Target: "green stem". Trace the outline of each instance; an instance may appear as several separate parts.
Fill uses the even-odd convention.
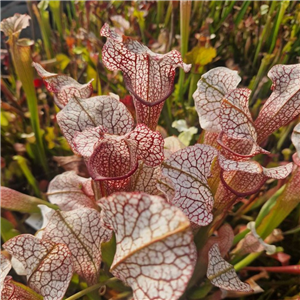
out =
[[[234,265],[234,269],[237,271],[241,270],[242,269],[250,264],[262,254],[264,252],[259,252],[257,253],[252,253],[247,256],[242,260],[241,261]]]
[[[75,0],[71,0],[70,3],[71,10],[72,14],[72,19],[70,21],[71,25],[74,18],[76,26],[76,28],[77,30],[80,26],[80,24],[78,16],[79,16],[79,13],[77,13],[75,4]]]
[[[139,11],[137,3],[136,2],[136,6],[134,11],[134,15],[137,19],[139,27],[141,32],[142,38],[143,43],[146,44],[147,44],[145,33],[145,19],[143,13],[140,11]]]
[[[201,253],[202,248],[204,247],[210,235],[211,228],[212,228],[211,223],[210,225],[202,227],[199,230],[196,234],[194,238],[194,242],[197,248],[197,253]],[[203,278],[205,273],[203,269],[204,266],[202,261],[201,260],[197,260],[192,277],[189,282],[187,289],[187,290],[193,287],[198,282]]]
[[[55,23],[61,39],[63,38],[63,32],[62,19],[61,2],[59,1],[49,1],[49,6],[53,16],[54,20]]]
[[[167,12],[165,18],[165,20],[164,24],[165,28],[167,27],[170,21],[171,16],[173,8],[173,4],[172,1],[169,1]]]
[[[267,70],[274,57],[274,55],[272,54],[266,54],[262,60],[259,70],[256,77],[254,77],[249,86],[249,89],[252,90],[249,101],[250,105],[252,105],[253,104],[255,99],[253,97],[256,91],[256,89],[264,76],[265,76]]]
[[[159,27],[159,26],[162,22],[164,14],[164,9],[165,1],[157,1],[157,9],[156,22],[158,29]]]
[[[246,236],[246,234],[250,232],[250,230],[248,229],[246,229],[236,235],[233,240],[232,246],[234,246],[241,240]]]
[[[181,44],[181,55],[184,60],[184,58],[188,49],[189,31],[189,27],[191,12],[191,1],[180,0],[180,22]],[[179,87],[178,100],[182,102],[183,109],[185,112],[184,93],[184,84],[185,74],[183,69],[180,69],[179,82]]]
[[[171,109],[171,102],[168,98],[162,110],[162,116],[164,120],[167,131],[170,135],[176,135],[176,131],[172,126],[173,119]]]
[[[292,29],[289,41],[285,46],[281,52],[285,54],[284,58],[281,63],[284,64],[286,64],[289,60],[291,53],[293,53],[295,48],[297,47],[297,44],[299,44],[299,39],[297,39],[297,36],[299,36],[300,29],[299,22],[298,22],[292,26]],[[295,18],[297,18],[297,16],[299,13],[296,9],[295,16],[296,14]]]
[[[225,3],[225,6],[223,10],[222,12],[220,21],[218,22],[216,28],[213,30],[216,31],[222,26],[222,23],[223,25],[226,18],[227,18],[230,13],[232,13],[233,8],[236,3],[236,1],[226,1],[228,5],[228,7],[225,7],[227,6]]]
[[[242,5],[241,9],[238,14],[237,17],[234,22],[236,27],[237,26],[239,25],[239,24],[242,20],[243,19],[248,7],[251,3],[253,1],[244,1],[243,5]]]
[[[285,129],[284,127],[284,132],[282,133],[281,134],[278,142],[276,148],[278,149],[276,150],[280,150],[282,147],[282,146],[288,137],[289,138],[290,138],[290,134],[296,124],[294,123],[296,122],[294,122],[290,123]]]
[[[184,57],[188,49],[189,31],[189,27],[191,11],[191,1],[187,1],[183,0],[180,3],[180,22],[181,42],[181,54],[184,59]]]
[[[75,294],[70,297],[69,297],[64,300],[74,300],[78,299],[83,296],[100,288],[108,283],[110,283],[118,280],[118,279],[114,277],[110,279],[103,283],[99,283],[94,285],[79,292]]]
[[[14,38],[9,42],[10,46],[11,54],[14,66],[18,77],[22,83],[22,87],[25,93],[28,107],[30,114],[30,119],[33,132],[34,132],[37,144],[39,160],[45,172],[48,174],[48,170],[49,172],[44,146],[42,138],[42,133],[40,128],[39,119],[38,106],[38,102],[35,91],[34,82],[31,53],[31,41],[24,39],[17,40]]]
[[[121,293],[113,297],[114,300],[120,299],[124,299],[127,298],[131,295],[133,294],[130,292],[124,292],[122,293]]]
[[[47,201],[45,201],[41,199],[38,199],[41,201],[39,201],[41,205],[44,205],[55,210],[58,210],[59,208],[58,206]]]
[[[193,98],[192,96],[195,91],[197,87],[197,83],[200,79],[201,78],[201,74],[197,73],[192,73],[191,75],[191,79],[189,87],[188,101],[188,105],[191,106],[193,105]]]
[[[213,19],[215,13],[217,2],[218,1],[210,1],[209,4],[209,17],[211,17]]]
[[[38,196],[40,198],[42,197],[41,193],[39,189],[38,184],[29,168],[28,169],[27,161],[24,157],[17,155],[18,156],[14,156],[13,159],[16,160],[22,171],[28,182],[33,189],[37,197]]]
[[[256,219],[256,224],[257,232],[262,236],[260,237],[265,238],[269,235],[263,235],[263,230],[270,225],[268,221],[266,224],[265,220],[271,217],[272,213],[276,212],[276,207],[282,202],[282,198],[284,197],[286,189],[287,189],[287,185],[283,185],[281,188],[276,191],[262,207],[260,210],[258,215]],[[283,215],[283,219],[282,220],[287,216],[283,214],[284,210],[281,208],[280,210],[279,208],[279,213]],[[269,230],[269,233],[273,232],[271,231],[276,228],[276,226],[275,226]],[[286,204],[285,208],[288,207]],[[275,219],[279,220],[278,218]],[[280,209],[280,204],[279,207]]]
[[[289,4],[289,1],[282,1],[280,4],[280,9],[277,16],[275,26],[272,32],[273,32],[271,41],[272,41],[270,48],[268,53],[272,53],[274,49],[276,42],[279,29],[281,24],[282,24],[282,20],[284,16],[285,11]]]
[[[207,240],[209,237],[212,226],[212,223],[209,225],[201,227],[194,237],[194,241],[198,251],[205,245]]]
[[[263,252],[262,250],[262,252],[252,253],[248,255],[243,259],[239,262],[234,265],[234,269],[237,271],[239,271],[244,268],[246,267],[259,257]],[[277,247],[276,249],[276,253],[284,251],[283,250],[283,248],[281,247]]]
[[[34,3],[33,8],[33,10],[39,24],[40,29],[45,48],[46,55],[49,60],[53,57],[52,44],[50,40],[51,34],[51,29],[49,19],[49,12],[46,10],[48,5],[46,1],[41,1],[38,5],[38,9]]]
[[[198,20],[200,8],[201,4],[202,6],[201,1],[193,1],[192,5],[193,5],[192,9],[191,10],[191,19],[195,20],[194,19],[196,18]]]
[[[260,51],[265,40],[267,32],[268,34],[271,27],[272,15],[272,14],[275,8],[278,3],[279,2],[273,1],[271,6],[269,12],[268,11],[267,21],[265,25],[261,35],[259,39],[258,46],[257,46],[253,62],[253,66],[255,66],[256,62],[257,62],[258,56],[260,53]]]
[[[215,1],[216,4],[215,9],[213,16],[213,20],[220,20],[221,18],[221,8],[223,5],[224,4],[219,2],[221,1]]]

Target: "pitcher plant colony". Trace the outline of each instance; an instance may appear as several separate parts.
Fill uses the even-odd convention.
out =
[[[33,74],[34,68],[57,105],[56,121],[74,155],[69,169],[51,180],[46,195],[48,200],[25,194],[7,187],[1,187],[1,207],[5,210],[17,211],[22,214],[42,213],[43,221],[35,234],[18,234],[6,240],[1,255],[1,299],[18,299],[73,300],[84,296],[94,299],[174,300],[179,299],[220,299],[227,296],[243,297],[263,291],[249,274],[239,272],[260,255],[277,256],[283,249],[274,245],[278,240],[278,225],[299,205],[300,183],[300,122],[294,129],[291,140],[296,150],[290,162],[274,160],[275,155],[264,148],[270,135],[298,118],[300,113],[300,64],[276,64],[269,70],[268,76],[272,83],[270,96],[259,108],[258,116],[254,119],[249,107],[249,101],[252,91],[240,85],[241,79],[237,71],[224,67],[216,67],[203,74],[192,94],[202,131],[198,141],[188,146],[174,136],[166,137],[158,124],[164,104],[174,90],[177,68],[189,73],[192,65],[184,62],[180,52],[173,50],[165,54],[157,54],[135,39],[125,35],[118,29],[104,24],[100,33],[106,40],[102,50],[102,62],[107,69],[114,72],[121,71],[126,89],[132,98],[134,108],[124,104],[115,92],[108,95],[94,95],[93,80],[82,85],[69,76],[50,72],[45,64],[31,61],[25,41],[19,38],[20,31],[29,26],[30,16],[17,14],[1,22],[1,29],[6,37],[17,75],[22,82],[27,98],[36,93],[23,82],[34,78],[27,77],[26,72]],[[256,219],[249,220],[247,227],[236,233],[228,222],[238,206],[244,208],[263,197],[267,198]],[[44,153],[36,107],[33,100],[28,99],[32,125],[42,162]],[[266,157],[269,165],[264,164],[256,157]],[[267,191],[265,187],[271,183],[274,189]],[[14,269],[15,279],[7,274]],[[20,281],[21,276],[26,276],[26,284]],[[299,273],[299,265],[291,266]],[[32,70],[23,70],[30,63]]]

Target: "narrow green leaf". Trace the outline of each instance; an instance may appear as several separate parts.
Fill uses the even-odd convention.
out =
[[[69,57],[62,53],[60,53],[56,55],[56,60],[59,66],[59,69],[62,71],[64,71],[67,66],[69,65],[70,61],[71,61]]]
[[[14,237],[20,234],[20,232],[18,230],[14,229],[13,225],[7,220],[1,217],[1,237],[4,242],[5,242]]]
[[[211,283],[209,282],[208,282],[203,285],[194,289],[192,289],[188,296],[189,299],[202,299],[207,296],[207,295],[211,290],[213,287]]]
[[[61,1],[49,1],[49,6],[53,16],[55,23],[56,26],[61,37],[63,37],[63,29],[62,22],[61,5]]]
[[[101,245],[102,261],[106,263],[109,268],[111,267],[114,257],[116,249],[116,241],[115,236],[113,233],[111,240],[105,243],[102,243]]]
[[[42,196],[36,180],[28,166],[28,161],[23,157],[19,155],[15,156],[12,158],[17,161],[22,171],[28,182],[33,189],[36,195],[37,196],[41,198]]]
[[[48,168],[46,156],[39,122],[38,103],[35,91],[32,64],[32,58],[31,47],[34,42],[27,39],[18,39],[20,31],[29,25],[30,16],[15,14],[15,16],[4,20],[1,23],[1,29],[8,37],[8,42],[13,63],[16,73],[22,83],[22,87],[26,96],[27,103],[30,114],[30,118],[32,129],[35,135],[37,143],[39,161],[47,174],[48,172]]]
[[[240,11],[239,12],[234,22],[237,27],[242,20],[243,19],[248,7],[252,1],[244,1]]]
[[[285,189],[286,186],[284,185],[277,191],[276,192],[262,207],[256,219],[256,227],[258,227],[266,216],[268,215],[270,211],[274,206],[275,205],[277,200],[282,194]]]
[[[291,177],[285,187],[284,191],[281,193],[276,202],[270,210],[268,214],[263,218],[260,224],[257,229],[258,234],[264,239],[276,228],[280,225],[291,212],[300,202],[300,169],[298,166],[293,172]]]

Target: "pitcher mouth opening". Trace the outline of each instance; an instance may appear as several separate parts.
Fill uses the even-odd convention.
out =
[[[142,98],[135,93],[133,89],[131,84],[129,83],[127,83],[131,81],[124,73],[125,85],[127,89],[132,95],[133,97],[143,104],[147,106],[152,107],[157,105],[165,101],[170,97],[174,90],[174,86],[170,89],[168,93],[162,98],[156,101],[152,102],[147,101]]]
[[[242,158],[251,158],[256,155],[262,153],[260,154],[265,154],[270,155],[270,152],[267,151],[261,148],[260,147],[255,149],[255,151],[251,152],[248,154],[241,154],[236,152],[231,149],[226,145],[224,144],[222,138],[223,140],[224,133],[222,132],[218,135],[217,142],[218,144],[227,151],[236,156]],[[261,149],[261,151],[257,151],[260,149]],[[253,144],[254,145],[255,145],[254,141]],[[253,150],[253,147],[252,148]]]
[[[123,175],[115,177],[106,177],[99,175],[98,175],[94,177],[91,173],[91,177],[96,181],[111,181],[122,180],[127,178],[134,174],[138,167],[138,162],[136,162],[135,166],[127,173]]]

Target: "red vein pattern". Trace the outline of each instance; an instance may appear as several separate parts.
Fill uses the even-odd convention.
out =
[[[90,157],[93,153],[96,144],[103,138],[104,138],[104,134],[108,131],[102,126],[98,126],[98,127],[89,128],[85,130],[82,132],[76,132],[73,139],[73,144],[76,151],[78,153],[84,157],[86,158]]]
[[[257,136],[256,130],[253,123],[251,114],[249,110],[248,103],[251,92],[251,90],[243,88],[245,89],[235,89],[224,96],[221,105],[220,116],[221,133],[218,139],[219,144],[223,147],[222,152],[225,155],[229,158],[234,158],[239,159],[247,157],[251,157],[259,153],[269,153],[261,148],[256,144]]]
[[[217,132],[221,132],[221,127],[219,118],[221,107],[221,103],[225,95],[226,94],[237,87],[241,79],[236,72],[224,67],[218,67],[211,70],[204,74],[198,82],[197,86],[197,90],[194,92],[193,97],[195,102],[195,106],[198,113],[199,117],[200,124],[202,128],[208,131]]]
[[[156,196],[152,196],[142,193],[116,193],[116,194],[100,200],[104,225],[109,228],[113,229],[116,235],[117,249],[111,268],[111,272],[116,276],[132,287],[135,300],[146,299],[153,299],[176,300],[182,295],[193,272],[196,256],[196,249],[194,243],[189,221],[181,211],[175,207],[167,203],[163,198]]]
[[[103,182],[98,184],[101,190],[101,195],[108,195],[114,192],[121,191],[129,191],[131,186],[131,177],[137,169],[138,165],[137,148],[137,144],[134,140],[127,139],[123,136],[106,135],[106,137],[99,141],[95,148],[93,153],[86,163],[91,176],[94,180]],[[106,192],[102,191],[101,184],[104,185]]]
[[[209,263],[207,271],[207,276],[211,283],[216,286],[226,290],[245,292],[251,292],[252,290],[248,283],[243,283],[238,277],[235,271],[233,266],[224,260],[221,256],[219,249],[218,244],[214,244],[209,251],[208,254]]]
[[[38,73],[45,83],[47,90],[54,93],[55,95],[54,99],[57,106],[62,109],[69,101],[73,97],[77,97],[81,99],[89,98],[93,92],[93,87],[91,81],[86,84],[80,84],[72,78],[66,75],[61,75],[53,73],[47,72],[40,64],[33,62],[32,66],[34,66]]]
[[[224,156],[229,159],[240,160],[244,160],[254,156],[261,153],[267,154],[271,154],[269,152],[261,148],[257,143],[252,141],[249,139],[238,139],[230,137],[229,137],[223,132],[221,132],[218,137],[217,140],[218,145],[222,147],[220,151]]]
[[[9,253],[22,263],[27,273],[28,286],[44,297],[44,300],[61,300],[63,297],[67,289],[73,273],[73,268],[70,250],[63,244],[57,244],[48,240],[40,240],[29,234],[23,234],[13,238],[6,242],[3,246]]]
[[[272,88],[273,92],[264,105],[255,121],[255,124],[258,135],[258,142],[261,143],[274,131],[292,121],[300,112],[300,64],[296,64],[294,65],[276,65],[269,70],[268,76],[273,82]]]
[[[162,174],[170,179],[173,183],[175,187],[175,196],[171,201],[185,213],[192,222],[202,226],[208,225],[212,221],[213,217],[211,213],[213,206],[214,199],[207,183],[207,179],[211,174],[210,170],[212,162],[217,155],[217,150],[210,146],[197,144],[178,151],[171,155],[167,160],[163,162],[162,170]]]
[[[92,182],[91,178],[84,178],[79,176],[73,171],[69,171],[56,176],[50,183],[48,189],[47,193],[49,201],[54,204],[58,205],[61,210],[66,211],[75,210],[73,209],[88,207],[92,208],[96,208],[96,203],[94,197],[94,193],[92,187]]]
[[[268,178],[279,179],[283,179],[287,177],[292,171],[293,163],[286,164],[286,165],[273,168],[265,168],[261,166],[255,161],[237,161],[229,160],[220,155],[219,156],[219,164],[223,171],[221,173],[221,178],[222,182],[231,192],[240,197],[250,195],[258,191],[262,186]]]
[[[214,244],[218,244],[221,256],[224,257],[229,251],[232,245],[233,240],[234,236],[233,230],[229,224],[224,224],[218,231],[216,235],[217,236],[211,236],[207,241],[203,247],[198,253],[197,269],[199,270],[197,275],[200,277],[205,275],[205,274],[207,270],[209,260],[208,257],[208,253],[210,249]]]
[[[249,253],[253,253],[262,252],[264,249],[263,245],[260,243],[259,242],[257,238],[251,233],[248,233],[245,237],[245,238],[241,240],[237,247],[239,248],[239,254],[242,255]]]
[[[138,162],[137,157],[137,144],[135,141],[127,139],[123,136],[118,136],[108,135],[101,140],[95,148],[88,162],[87,166],[92,178],[95,180],[106,180],[121,179],[129,177],[136,170]]]
[[[219,144],[217,142],[217,138],[218,140],[219,133],[207,131],[203,131],[202,136],[202,141],[201,143],[209,145],[215,148],[218,148]]]
[[[143,160],[147,166],[157,166],[164,159],[163,153],[163,149],[164,141],[160,133],[152,131],[148,127],[143,124],[138,124],[135,129],[129,132],[123,136],[120,136],[105,134],[105,129],[101,126],[90,128],[82,132],[76,132],[73,142],[74,147],[78,153],[87,158],[91,156],[102,143],[106,143],[109,141],[114,144],[136,144],[136,149],[135,149],[137,158]],[[117,147],[118,146],[114,147],[114,151],[117,151]]]
[[[30,288],[12,280],[12,279],[9,275],[5,280],[3,290],[1,294],[1,299],[4,300],[41,300],[44,298],[43,297],[37,294],[32,290]]]
[[[6,276],[9,272],[11,268],[11,264],[9,260],[1,253],[0,254],[0,271],[1,269],[0,278],[0,296],[4,285],[4,281]]]
[[[47,225],[43,231],[43,239],[50,240],[55,243],[63,243],[69,248],[72,254],[72,258],[74,267],[74,271],[84,278],[89,284],[94,284],[97,282],[101,261],[101,243],[108,241],[111,237],[111,232],[100,225],[100,214],[97,210],[90,208],[82,208],[66,212],[54,211]]]
[[[232,245],[234,237],[234,233],[233,230],[229,224],[225,224],[217,231],[217,236],[213,236],[209,238],[202,250],[201,253],[200,259],[207,263],[206,264],[207,266],[208,262],[208,253],[210,249],[214,244],[218,245],[221,257],[224,257],[229,251]]]
[[[295,146],[298,157],[300,160],[300,123],[298,123],[294,128],[291,138],[292,142],[294,145]]]
[[[153,195],[159,195],[160,193],[156,186],[158,177],[159,177],[160,173],[160,167],[151,167],[147,166],[144,162],[140,161],[139,166],[136,172],[132,175],[131,180],[131,191],[135,191],[144,192]]]
[[[155,167],[163,161],[164,157],[164,153],[163,149],[164,145],[164,141],[160,133],[151,130],[143,124],[138,124],[135,129],[127,134],[126,137],[137,142],[137,155],[144,161],[147,166]]]
[[[268,178],[279,179],[283,179],[287,177],[292,171],[293,167],[293,163],[289,163],[285,165],[272,168],[266,168],[262,167],[264,175],[268,177]]]
[[[135,129],[124,135],[119,136],[105,133],[102,126],[87,129],[82,132],[76,132],[73,144],[77,152],[86,157],[87,166],[90,174],[93,179],[99,181],[104,181],[108,194],[118,191],[125,191],[130,190],[130,186],[133,187],[135,179],[131,182],[130,177],[138,169],[138,162],[142,160],[145,165],[153,168],[160,164],[164,158],[163,151],[164,141],[160,133],[151,131],[148,127],[143,124],[138,124]],[[155,174],[149,168],[145,174],[145,167],[142,175],[149,177],[148,172]],[[155,187],[154,180],[151,179],[152,190]],[[143,188],[139,179],[139,188]],[[144,183],[144,188],[148,185]],[[150,184],[150,178],[147,183]]]
[[[126,87],[130,92],[133,97],[137,115],[137,122],[146,124],[150,129],[155,130],[164,101],[168,98],[173,91],[174,84],[175,70],[179,66],[186,72],[190,71],[191,66],[183,63],[180,53],[174,50],[166,54],[158,54],[154,53],[148,48],[137,41],[118,33],[106,24],[102,27],[100,34],[108,38],[102,50],[102,59],[105,66],[110,70],[122,70]]]
[[[172,180],[165,176],[161,174],[160,174],[159,178],[157,182],[157,188],[164,193],[164,194],[166,198],[169,203],[173,203],[172,202],[175,196],[175,187]]]
[[[133,129],[134,125],[134,121],[130,113],[125,106],[125,105],[113,97],[109,96],[98,96],[87,99],[82,99],[74,98],[70,99],[68,103],[57,115],[57,121],[65,137],[75,153],[76,151],[73,140],[76,132],[81,132],[88,128],[102,126],[105,128],[107,133],[119,135],[125,134]]]
[[[228,172],[231,171],[242,171],[244,172],[257,174],[262,173],[262,168],[260,164],[258,162],[254,161],[238,161],[226,159],[224,156],[220,155],[218,157],[219,164],[223,170]]]
[[[252,121],[252,117],[248,106],[248,102],[251,92],[251,90],[245,88],[243,89],[235,89],[225,95],[221,103],[220,120],[221,127],[223,132],[230,137],[238,139],[249,139],[254,142],[256,141],[257,135]]]
[[[265,168],[261,166],[258,162],[254,161],[236,161],[225,159],[223,156],[219,155],[219,163],[221,167],[224,171],[240,171],[253,174],[258,174],[263,173],[266,177],[270,178],[279,179],[283,179],[287,177],[291,172],[293,167],[293,163],[289,163],[285,165],[277,167],[271,168]]]

